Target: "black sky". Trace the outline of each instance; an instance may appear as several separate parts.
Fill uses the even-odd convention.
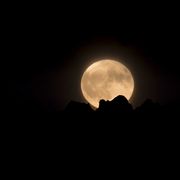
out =
[[[82,74],[86,67],[96,59],[107,58],[122,59],[122,61],[131,71],[135,79],[135,91],[132,100],[134,106],[141,104],[145,99],[150,98],[161,103],[170,103],[179,102],[179,68],[178,64],[179,56],[179,32],[176,11],[171,13],[165,8],[158,7],[154,9],[146,5],[145,7],[141,8],[126,7],[126,10],[120,6],[116,7],[113,6],[108,9],[101,7],[93,9],[89,6],[85,8],[70,8],[52,9],[37,8],[33,11],[29,10],[18,11],[13,14],[9,15],[7,23],[6,40],[8,49],[5,61],[8,62],[7,74],[8,82],[8,101],[11,108],[19,110],[25,110],[29,109],[51,111],[58,111],[63,109],[70,100],[84,101],[80,91],[80,79]]]

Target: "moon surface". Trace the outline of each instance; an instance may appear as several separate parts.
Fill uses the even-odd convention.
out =
[[[101,60],[94,63],[87,68],[83,74],[81,81],[81,87],[82,93],[84,97],[93,107],[98,108],[99,104],[99,101],[102,99],[107,100],[111,100],[115,98],[115,97],[119,95],[123,95],[129,100],[132,95],[134,88],[134,82],[133,77],[131,73],[127,67],[126,67],[121,63],[117,61],[106,59],[105,60]]]

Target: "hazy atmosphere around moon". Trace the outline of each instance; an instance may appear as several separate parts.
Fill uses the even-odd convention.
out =
[[[134,88],[134,82],[133,77],[130,71],[124,65],[117,61],[111,60],[102,60],[94,63],[87,68],[84,73],[81,80],[81,88],[83,95],[88,102],[94,107],[97,108],[99,105],[99,101],[102,99],[107,100],[111,100],[117,96],[119,95],[123,95],[129,100],[133,92]]]

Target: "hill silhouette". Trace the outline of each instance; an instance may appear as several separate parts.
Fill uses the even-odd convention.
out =
[[[155,102],[154,103],[152,99],[148,99],[144,101],[144,103],[136,108],[134,110],[133,107],[124,96],[120,95],[111,100],[112,101],[106,100],[108,101],[103,100],[103,99],[99,101],[99,106],[98,108],[94,110],[90,105],[90,104],[83,103],[72,101],[67,105],[64,111],[65,112],[69,112],[88,113],[92,113],[96,114],[101,113],[101,114],[116,113],[124,115],[131,113],[132,114],[136,114],[153,115],[157,114],[155,115],[162,114],[160,115],[170,114],[172,115],[178,113],[179,107],[179,105],[177,104],[161,105],[159,103]]]
[[[137,108],[133,108],[133,107],[124,96],[117,96],[111,101],[100,100],[99,104],[99,108],[93,109],[88,103],[84,103],[73,101],[69,102],[64,111],[59,112],[59,111],[48,112],[44,110],[42,111],[37,104],[35,112],[28,111],[24,111],[22,109],[21,113],[16,114],[11,112],[9,120],[1,121],[7,123],[7,129],[6,131],[14,134],[18,133],[20,137],[32,136],[36,137],[41,136],[53,137],[50,139],[59,143],[59,137],[68,141],[71,139],[83,139],[83,142],[86,142],[88,138],[93,137],[94,141],[97,141],[96,138],[97,137],[105,139],[111,137],[114,141],[117,140],[115,143],[119,142],[119,139],[123,137],[123,139],[128,139],[127,141],[133,137],[136,136],[135,140],[140,138],[159,135],[179,133],[179,104],[162,105],[158,103],[154,102],[150,99],[148,99]],[[146,139],[142,140],[146,142]]]
[[[132,111],[133,110],[132,106],[124,96],[120,95],[116,97],[111,101],[100,100],[99,105],[99,109],[98,107],[97,112],[106,112],[104,113],[110,112],[123,113],[127,113]]]
[[[75,163],[79,161],[79,157],[97,157],[101,154],[102,158],[106,160],[107,155],[116,159],[119,157],[128,157],[132,158],[137,157],[137,162],[139,161],[139,157],[153,159],[157,155],[158,159],[160,154],[163,160],[170,151],[166,148],[172,149],[171,158],[177,150],[179,139],[179,132],[178,117],[179,113],[178,108],[180,107],[176,104],[168,106],[163,106],[148,99],[140,106],[134,109],[124,96],[117,96],[111,101],[100,100],[99,109],[93,110],[89,104],[72,101],[69,103],[63,113],[54,113],[44,113],[36,114],[24,113],[21,121],[20,118],[7,121],[7,126],[3,126],[5,138],[5,140],[8,144],[12,144],[9,150],[9,154],[17,147],[22,150],[17,152],[20,154],[25,148],[31,151],[28,155],[40,148],[38,155],[47,151],[42,159],[45,160],[47,154],[56,159],[59,157],[77,157],[78,159],[74,161]],[[157,154],[157,148],[161,148],[160,149]]]

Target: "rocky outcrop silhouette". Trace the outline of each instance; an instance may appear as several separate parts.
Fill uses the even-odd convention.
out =
[[[95,110],[93,110],[89,104],[77,102],[75,101],[71,101],[67,106],[65,109],[65,112],[77,112],[86,113],[90,113],[94,112],[94,113],[98,112],[103,113],[128,113],[133,111],[133,110],[132,106],[124,96],[120,95],[116,97],[111,101],[100,100],[99,104],[99,108],[98,108]]]
[[[110,112],[119,113],[125,113],[132,112],[133,110],[132,106],[124,96],[120,95],[116,97],[111,101],[100,100],[99,104],[99,108],[95,111],[99,112],[103,112],[106,113]]]
[[[132,106],[124,96],[120,95],[111,100],[111,101],[100,100],[98,109],[93,109],[89,104],[72,101],[68,104],[64,111],[64,112],[68,112],[68,114],[77,112],[79,118],[82,115],[80,114],[89,113],[93,114],[93,118],[99,117],[100,114],[100,118],[108,119],[109,118],[113,118],[117,119],[117,118],[121,117],[121,119],[129,119],[127,118],[133,119],[140,118],[145,119],[156,118],[161,119],[165,119],[166,117],[171,118],[175,118],[173,117],[179,116],[179,112],[180,108],[179,104],[160,105],[159,103],[155,102],[154,102],[150,99],[148,99],[138,107],[134,109],[133,108]],[[86,118],[88,117],[86,116],[82,116]],[[106,116],[109,114],[111,116]]]

